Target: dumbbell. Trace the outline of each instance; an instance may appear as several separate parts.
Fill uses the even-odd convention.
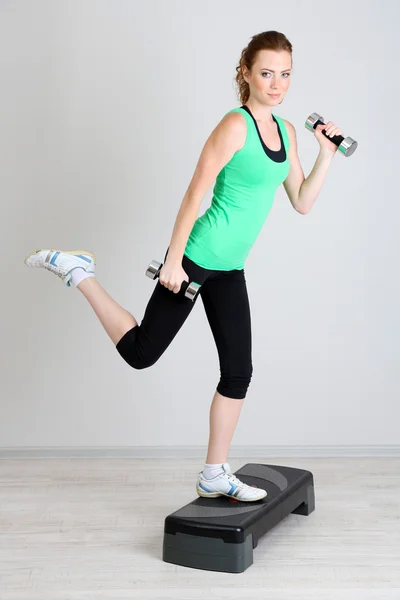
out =
[[[194,301],[199,291],[201,286],[194,282],[188,283],[187,281],[183,281],[179,292],[185,291],[185,297],[193,301]],[[146,271],[146,276],[154,280],[159,276],[163,264],[153,260],[149,265]]]
[[[331,138],[326,134],[325,130],[322,130],[322,134],[326,137],[332,142],[337,145],[339,150],[344,156],[348,157],[352,155],[356,149],[358,144],[353,138],[349,137],[345,138],[339,135],[336,135]],[[313,113],[306,119],[305,126],[309,131],[313,131],[320,124],[324,124],[324,118],[317,113]]]

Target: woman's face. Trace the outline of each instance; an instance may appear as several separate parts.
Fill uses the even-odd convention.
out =
[[[292,63],[291,54],[287,51],[282,51],[262,50],[258,52],[256,60],[250,72],[243,66],[243,75],[250,87],[250,95],[256,98],[258,102],[274,106],[281,103],[288,90],[290,83],[290,74],[292,67]]]

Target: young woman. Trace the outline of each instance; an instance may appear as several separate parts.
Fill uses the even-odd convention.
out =
[[[200,294],[217,348],[221,375],[211,406],[208,452],[204,469],[197,475],[196,492],[203,497],[229,496],[241,501],[257,501],[268,495],[265,490],[249,486],[235,477],[226,461],[230,445],[252,375],[251,334],[251,318],[244,271],[244,264],[271,208],[276,190],[282,182],[294,210],[302,214],[308,213],[318,195],[337,146],[320,133],[324,127],[328,136],[343,135],[340,129],[331,122],[317,127],[314,134],[321,148],[310,175],[305,179],[298,156],[295,129],[292,124],[273,113],[276,106],[282,102],[289,88],[292,68],[292,45],[282,33],[269,31],[254,36],[241,54],[236,77],[241,106],[230,110],[211,133],[203,148],[192,179],[180,207],[162,269],[140,325],[132,315],[107,294],[95,277],[95,255],[87,251],[39,250],[26,258],[25,263],[31,267],[42,267],[58,275],[68,287],[72,283],[85,296],[123,359],[136,370],[152,366],[165,351],[184,323],[197,300],[193,302],[179,292],[183,281],[193,281],[201,285]],[[202,199],[215,179],[212,203],[201,217],[196,219]]]

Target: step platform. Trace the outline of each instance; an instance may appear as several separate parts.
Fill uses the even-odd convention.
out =
[[[253,551],[261,537],[289,514],[308,515],[315,509],[314,481],[312,473],[306,470],[277,465],[248,463],[235,472],[236,476],[246,484],[267,490],[267,496],[261,500],[253,502],[244,502],[224,496],[216,498],[204,498],[200,497],[165,518],[162,561],[192,568],[233,573],[241,573],[253,564]]]

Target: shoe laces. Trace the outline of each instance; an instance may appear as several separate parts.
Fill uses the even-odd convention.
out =
[[[225,473],[226,478],[233,483],[241,487],[244,487],[245,484],[241,481],[232,473]]]

